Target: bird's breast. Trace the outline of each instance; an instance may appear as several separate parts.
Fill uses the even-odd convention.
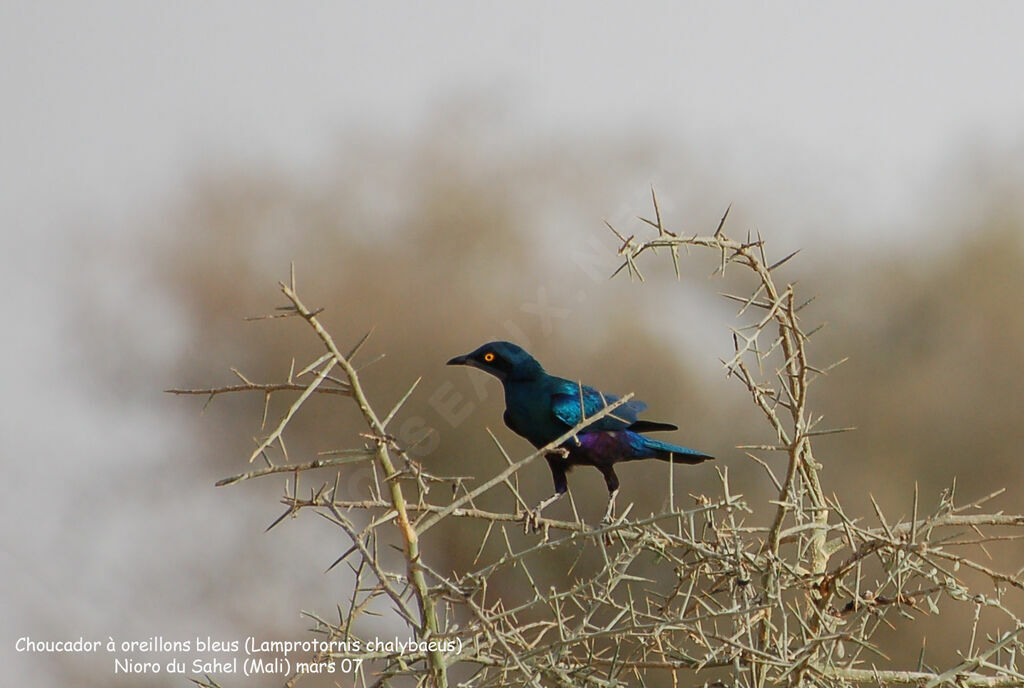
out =
[[[508,384],[506,388],[506,410],[503,419],[509,428],[538,447],[544,446],[564,434],[566,429],[559,424],[552,413],[549,396],[519,385]]]

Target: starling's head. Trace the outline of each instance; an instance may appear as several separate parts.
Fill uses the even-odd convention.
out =
[[[544,373],[543,369],[540,365],[532,356],[519,346],[509,342],[501,341],[495,341],[483,345],[471,353],[453,358],[446,363],[450,365],[465,365],[479,368],[495,376],[501,380],[525,380],[534,378]]]

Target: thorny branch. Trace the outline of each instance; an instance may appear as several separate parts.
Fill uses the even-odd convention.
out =
[[[817,368],[808,357],[808,343],[818,328],[805,329],[800,319],[810,300],[798,300],[794,284],[777,282],[776,270],[797,254],[770,262],[762,238],[733,239],[724,232],[728,210],[712,235],[684,235],[667,230],[654,195],[654,236],[645,240],[619,233],[622,270],[641,279],[641,256],[667,248],[679,276],[681,247],[715,251],[718,273],[737,265],[754,278],[747,296],[723,295],[740,305],[732,335],[734,355],[723,363],[727,375],[740,381],[776,439],[773,443],[741,446],[762,468],[777,496],[767,507],[751,504],[730,489],[728,467],[719,468],[720,496],[698,495],[694,507],[641,515],[624,514],[608,525],[538,518],[539,534],[524,535],[519,527],[528,517],[514,474],[631,397],[627,396],[586,420],[550,446],[515,460],[498,444],[505,467],[490,477],[432,476],[387,429],[415,388],[415,382],[388,414],[378,415],[366,394],[353,361],[367,337],[345,354],[299,296],[294,277],[280,288],[289,302],[276,317],[302,318],[325,352],[282,383],[254,384],[236,371],[243,384],[172,392],[209,396],[247,392],[265,394],[264,425],[271,395],[299,395],[253,453],[267,465],[217,482],[224,486],[279,473],[290,473],[280,519],[311,509],[336,525],[352,544],[329,567],[343,566],[352,588],[333,620],[310,614],[316,634],[335,645],[312,659],[319,662],[364,659],[355,684],[376,687],[403,680],[425,686],[569,686],[602,687],[646,684],[655,675],[667,676],[672,685],[762,686],[1024,686],[1018,663],[1023,625],[1006,592],[1023,586],[1020,571],[1006,572],[978,560],[975,553],[1016,536],[1006,531],[1024,527],[1024,516],[978,512],[997,493],[968,504],[957,504],[951,487],[931,514],[920,514],[916,489],[909,520],[889,520],[876,505],[877,527],[846,514],[838,500],[824,495],[812,443],[815,437],[849,428],[821,429],[809,405],[809,385],[836,365]],[[873,636],[892,619],[914,620],[962,604],[975,613],[967,650],[941,669],[922,661],[912,669],[891,666]],[[300,462],[291,462],[283,448],[290,421],[313,393],[341,395],[356,403],[366,429],[363,444]],[[399,625],[426,643],[404,652],[355,649],[346,643]],[[471,566],[447,572],[442,539],[453,532],[481,539]],[[299,477],[326,469],[335,476],[300,496]],[[779,452],[787,458],[784,475],[776,476],[762,452]],[[512,496],[513,512],[493,508],[495,496]],[[368,478],[355,496],[341,488],[360,475]],[[450,484],[449,497],[438,499],[431,485]],[[986,636],[983,626],[1003,629]]]

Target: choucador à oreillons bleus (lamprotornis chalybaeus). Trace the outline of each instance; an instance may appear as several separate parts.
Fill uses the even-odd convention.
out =
[[[503,417],[506,425],[539,449],[561,437],[588,417],[596,414],[621,397],[601,393],[591,387],[548,374],[536,359],[519,346],[509,342],[495,341],[483,345],[471,353],[453,358],[446,364],[476,367],[497,377],[504,386],[506,409]],[[646,403],[631,399],[584,428],[561,445],[561,451],[545,455],[553,476],[555,493],[538,504],[533,513],[533,518],[568,490],[566,473],[575,465],[595,466],[603,475],[610,492],[604,520],[612,519],[619,482],[613,466],[619,462],[649,459],[695,464],[715,458],[699,451],[647,437],[644,433],[679,429],[675,425],[637,419],[647,407]]]

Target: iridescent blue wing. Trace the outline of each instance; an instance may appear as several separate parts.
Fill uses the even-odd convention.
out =
[[[583,418],[592,416],[619,399],[619,395],[603,394],[592,388],[565,381],[551,397],[553,414],[568,427],[573,427],[580,423]],[[619,406],[610,414],[587,426],[588,430],[612,431],[625,429],[637,420],[638,415],[648,407],[643,401],[631,400]]]

